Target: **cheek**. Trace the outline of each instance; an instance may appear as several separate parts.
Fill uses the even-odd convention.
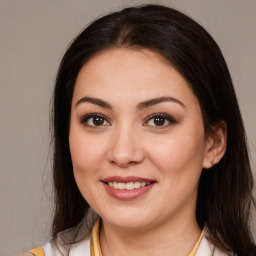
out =
[[[88,136],[89,135],[86,136],[84,132],[78,129],[74,128],[71,127],[70,131],[69,140],[70,149],[73,167],[74,168],[74,172],[80,173],[80,175],[89,175],[95,173],[99,167],[99,165],[102,161],[102,160],[104,153],[104,148],[101,146],[103,145],[100,140],[96,141],[94,137]]]
[[[173,137],[171,136],[167,138],[157,142],[153,142],[154,148],[150,150],[151,159],[153,159],[154,163],[162,173],[166,176],[170,176],[173,180],[177,178],[183,177],[187,176],[189,180],[193,175],[199,176],[201,172],[203,163],[204,155],[204,134],[203,130],[187,132],[183,131],[176,133]]]
[[[99,193],[98,187],[99,185],[99,172],[101,164],[103,160],[104,154],[104,150],[102,146],[105,144],[100,143],[100,140],[95,141],[95,138],[92,136],[85,135],[84,131],[78,127],[71,127],[69,137],[69,142],[72,161],[73,167],[74,176],[78,187],[82,195],[89,205],[94,206],[94,202],[97,202],[97,196]]]

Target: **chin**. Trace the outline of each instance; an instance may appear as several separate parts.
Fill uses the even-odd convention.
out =
[[[122,220],[117,219],[108,224],[110,224],[115,227],[119,229],[128,230],[137,230],[145,228],[148,225],[144,222],[146,221],[141,221],[128,219],[128,220],[123,218]]]
[[[127,212],[124,214],[113,214],[113,212],[109,215],[103,215],[102,217],[103,221],[114,227],[121,229],[132,230],[136,230],[145,228],[150,226],[154,222],[153,219],[141,214],[136,213],[136,214],[132,213],[128,214]]]

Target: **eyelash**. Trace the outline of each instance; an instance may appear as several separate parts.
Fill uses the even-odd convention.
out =
[[[168,124],[166,124],[159,126],[156,125],[151,127],[154,127],[156,129],[162,129],[170,126],[170,125],[178,123],[176,119],[175,119],[171,116],[167,114],[163,113],[155,113],[157,114],[153,114],[147,117],[145,123],[144,121],[143,126],[147,126],[147,123],[149,123],[149,121],[153,120],[154,122],[154,118],[156,120],[158,118],[164,119],[164,122],[168,121]]]
[[[100,118],[105,122],[103,123],[107,122],[109,124],[106,126],[110,126],[110,123],[104,115],[97,113],[93,113],[86,115],[81,118],[80,122],[84,125],[88,127],[97,128],[101,126],[104,126],[102,125],[98,125],[100,126],[94,125],[92,125],[88,124],[88,120],[91,119],[96,118]]]
[[[171,116],[164,113],[155,113],[157,114],[153,114],[147,117],[143,123],[143,126],[150,126],[155,128],[156,129],[162,129],[170,126],[170,125],[178,123],[176,119],[175,119]],[[99,128],[103,126],[109,126],[111,125],[107,118],[103,115],[98,113],[93,113],[86,115],[81,118],[80,122],[84,125],[88,127],[95,128]],[[160,118],[164,120],[164,125],[156,126],[158,125],[147,125],[150,121],[155,119]],[[96,125],[88,124],[88,121],[91,119],[95,119],[93,118],[98,118],[102,119],[103,123],[98,126]],[[168,124],[165,124],[167,120]],[[104,124],[106,122],[109,124]]]

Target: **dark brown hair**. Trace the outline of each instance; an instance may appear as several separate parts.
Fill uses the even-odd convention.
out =
[[[226,251],[233,251],[240,255],[249,255],[254,248],[253,241],[249,226],[250,207],[254,201],[252,196],[253,180],[249,161],[244,128],[231,78],[221,51],[211,36],[197,23],[190,18],[175,10],[167,7],[155,5],[146,5],[138,7],[129,8],[110,14],[95,21],[77,36],[67,50],[60,64],[55,86],[53,108],[53,141],[54,145],[53,166],[53,175],[55,191],[55,213],[52,228],[53,237],[56,237],[59,232],[76,225],[81,222],[88,212],[89,206],[79,191],[74,178],[69,146],[69,122],[74,85],[78,74],[82,66],[98,52],[111,48],[146,48],[158,53],[174,66],[187,81],[199,101],[203,115],[204,125],[206,134],[211,133],[213,125],[223,119],[227,125],[227,148],[223,159],[215,166],[209,170],[202,170],[199,186],[196,215],[199,226],[203,227],[206,223],[210,232],[210,238],[216,246]]]

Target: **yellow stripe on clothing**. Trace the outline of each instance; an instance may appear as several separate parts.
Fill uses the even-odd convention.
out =
[[[37,247],[39,248],[35,248],[29,251],[31,253],[35,256],[45,256],[45,255],[43,247]]]
[[[204,227],[197,242],[191,252],[190,252],[188,256],[194,256],[195,255],[197,251],[201,241],[205,233],[206,229],[206,227]]]
[[[100,246],[99,240],[100,232],[101,221],[99,217],[94,225],[92,232],[91,239],[91,256],[102,256]]]

